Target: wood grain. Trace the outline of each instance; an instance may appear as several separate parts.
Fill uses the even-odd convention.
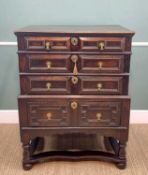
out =
[[[121,169],[126,168],[126,143],[128,139],[130,100],[128,96],[128,86],[131,46],[131,41],[134,34],[132,31],[120,26],[52,26],[37,26],[35,27],[28,27],[15,32],[17,37],[18,45],[20,76],[20,83],[21,95],[19,99],[19,108],[20,130],[23,152],[23,168],[27,170],[31,169],[33,164],[44,161],[53,160],[77,160],[103,160],[115,162],[117,167]],[[91,133],[95,135],[99,133],[102,136],[107,137],[114,150],[114,155],[107,154],[106,152],[97,152],[93,153],[88,150],[83,154],[79,152],[72,153],[62,152],[55,155],[52,153],[44,153],[37,156],[33,155],[34,146],[40,143],[44,143],[44,137],[47,136],[49,137],[51,133],[58,134],[74,134],[76,133],[89,135]],[[69,139],[63,142],[70,143]]]

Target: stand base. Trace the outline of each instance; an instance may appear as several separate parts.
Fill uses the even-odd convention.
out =
[[[76,134],[70,135],[66,134],[68,135],[54,135],[50,137],[44,137],[39,138],[39,137],[35,139],[30,142],[30,151],[29,149],[30,156],[28,157],[26,161],[24,156],[23,166],[24,170],[29,170],[32,168],[33,164],[38,163],[50,161],[75,161],[94,160],[100,160],[107,161],[115,163],[118,168],[123,170],[126,166],[126,161],[123,157],[122,160],[119,156],[120,145],[119,141],[113,138],[109,137],[109,138],[97,135],[88,135]]]

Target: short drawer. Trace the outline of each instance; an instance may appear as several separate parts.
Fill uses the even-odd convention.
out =
[[[50,54],[19,54],[19,62],[20,72],[38,72],[45,73],[43,72],[52,73],[69,73],[70,71],[70,58],[69,60],[70,55]]]
[[[127,94],[128,84],[128,76],[82,76],[80,77],[79,90],[79,94],[91,94],[93,95],[97,94],[112,95],[119,95],[123,94],[125,95]]]
[[[19,114],[21,126],[41,126],[39,127],[46,126],[71,126],[78,127],[82,126],[89,127],[103,127],[114,126],[112,127],[121,126],[127,126],[129,122],[130,100],[128,96],[71,96],[59,96],[61,95],[53,96],[45,96],[39,95],[41,96],[20,96],[18,100],[19,106]]]
[[[28,75],[30,76],[20,76],[21,90],[21,94],[70,94],[71,92],[70,81],[69,83],[70,79],[68,76],[34,76]]]
[[[104,52],[108,51],[112,52],[114,51],[118,51],[120,52],[125,51],[126,45],[126,38],[124,37],[80,37],[80,50],[85,50],[96,51],[100,51]]]
[[[80,68],[79,72],[86,73],[120,73],[124,72],[124,56],[120,55],[80,55]]]
[[[25,36],[24,39],[25,43],[23,44],[25,44],[24,49],[31,50],[43,50],[50,51],[54,50],[52,51],[61,50],[70,50],[70,37],[52,37],[36,36]]]

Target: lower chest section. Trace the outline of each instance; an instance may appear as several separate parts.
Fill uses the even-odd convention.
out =
[[[76,97],[69,96],[61,97],[55,96],[57,97],[51,96],[40,96],[36,97],[19,97],[19,107],[21,115],[21,123],[23,123],[23,126],[46,126],[44,127],[53,126],[53,127],[60,126],[74,127],[75,126],[79,127],[88,126],[104,126],[102,127],[109,126],[121,126],[123,122],[127,118],[129,110],[130,101],[128,97],[124,98],[120,97],[105,97],[101,96],[97,97],[93,96],[74,96]]]

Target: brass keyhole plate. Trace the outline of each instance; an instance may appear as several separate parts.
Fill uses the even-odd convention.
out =
[[[79,41],[78,38],[74,37],[72,38],[71,39],[71,43],[73,46],[77,46]]]

